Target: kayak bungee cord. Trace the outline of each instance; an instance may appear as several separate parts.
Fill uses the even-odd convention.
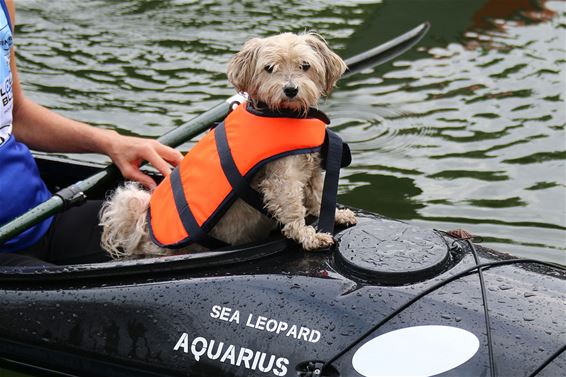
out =
[[[481,292],[482,296],[482,301],[484,308],[484,314],[485,318],[488,353],[491,368],[490,369],[490,376],[495,377],[495,360],[493,350],[492,336],[491,329],[489,313],[487,298],[487,293],[485,287],[485,283],[483,275],[483,268],[479,267],[478,270],[478,274],[480,285]],[[473,242],[473,236],[462,239],[468,244],[468,246],[471,248],[474,259],[476,266],[480,264],[478,254],[477,256],[477,251]]]
[[[489,313],[487,298],[487,294],[485,286],[485,282],[483,274],[483,268],[479,267],[478,270],[478,275],[482,297],[482,304],[484,308],[484,315],[485,319],[488,354],[491,368],[490,369],[490,376],[495,377],[495,360],[493,351],[491,327]],[[466,242],[471,250],[476,265],[477,267],[480,263],[479,257],[473,241],[477,238],[482,239],[480,237],[476,237],[466,231],[461,230],[448,232],[438,230],[436,231],[455,238],[451,245],[446,242],[449,249],[453,249],[453,245],[460,240]]]
[[[75,183],[55,193],[51,198],[26,212],[9,222],[0,226],[0,245],[32,226],[70,207],[86,200],[85,193],[115,179],[119,176],[117,167],[113,164],[95,174],[81,181]],[[387,42],[345,60],[348,68],[343,77],[347,77],[363,70],[386,62],[397,57],[409,49],[421,40],[430,28],[430,24],[426,22],[409,31]],[[230,110],[231,105],[235,98],[243,97],[238,94],[222,102],[205,112],[192,119],[183,125],[166,133],[157,139],[160,143],[172,147],[177,147],[208,129],[211,125],[224,119]]]
[[[565,344],[545,360],[535,371],[531,373],[528,377],[533,377],[537,375],[548,365],[564,352],[566,351],[566,344]]]
[[[402,312],[410,306],[427,295],[460,278],[473,274],[476,270],[483,269],[485,270],[497,267],[514,264],[537,264],[552,268],[563,269],[563,267],[553,263],[541,261],[533,259],[523,259],[515,258],[502,261],[488,262],[481,264],[477,264],[454,275],[441,282],[434,284],[408,301],[369,329],[347,346],[340,351],[335,355],[324,362],[318,371],[314,370],[312,376],[325,376],[324,372],[331,367],[334,362],[346,354],[366,338],[387,322]],[[564,350],[564,346],[548,360],[549,363],[560,354]]]

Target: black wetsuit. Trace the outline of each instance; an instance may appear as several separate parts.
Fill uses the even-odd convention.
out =
[[[100,248],[100,238],[102,229],[98,224],[98,213],[103,201],[93,200],[85,203],[80,206],[71,208],[66,211],[56,215],[47,233],[36,243],[25,249],[10,253],[0,253],[0,266],[17,266],[62,265],[103,262],[111,259],[107,253]]]

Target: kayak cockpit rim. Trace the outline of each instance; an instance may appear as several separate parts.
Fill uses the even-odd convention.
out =
[[[34,266],[0,266],[0,282],[16,281],[21,282],[28,281],[61,280],[102,277],[113,277],[142,274],[181,271],[189,271],[197,269],[212,268],[237,264],[264,258],[286,250],[291,246],[290,242],[279,234],[264,241],[250,244],[240,247],[204,252],[130,260],[112,261],[100,263],[74,265]]]

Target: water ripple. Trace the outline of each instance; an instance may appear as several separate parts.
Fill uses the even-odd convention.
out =
[[[468,2],[462,7],[449,6],[449,0],[412,3],[412,12],[406,12],[404,2],[330,1],[292,2],[211,0],[86,1],[78,0],[52,1],[30,0],[18,3],[17,51],[20,74],[28,96],[71,117],[120,132],[154,137],[182,124],[233,93],[224,75],[229,58],[248,38],[286,31],[317,30],[342,56],[362,51],[426,19],[432,20],[432,29],[419,48],[390,63],[343,80],[333,95],[320,106],[331,116],[332,126],[352,147],[355,161],[344,173],[340,188],[341,201],[431,227],[466,227],[491,241],[495,246],[528,256],[538,253],[560,262],[564,257],[566,156],[565,131],[566,12],[563,1],[511,2],[505,7],[495,7],[491,1]],[[79,157],[100,160],[98,156]]]

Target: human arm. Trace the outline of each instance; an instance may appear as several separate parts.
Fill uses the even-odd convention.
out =
[[[139,166],[143,160],[147,161],[163,174],[167,176],[170,172],[169,164],[176,166],[182,158],[181,153],[152,139],[123,136],[114,131],[96,128],[80,122],[66,118],[34,102],[26,97],[21,86],[15,60],[14,49],[12,49],[10,63],[13,81],[12,85],[13,95],[13,132],[17,139],[34,149],[49,152],[85,152],[100,153],[108,155],[118,167],[125,178],[135,180],[150,188],[155,185],[154,181],[148,176],[139,170]],[[6,1],[12,23],[15,24],[15,8],[12,0]]]

